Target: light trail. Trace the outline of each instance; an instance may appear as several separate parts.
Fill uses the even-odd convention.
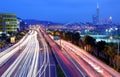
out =
[[[43,50],[44,54],[44,60],[42,65],[38,71],[36,75],[36,76],[39,75],[39,77],[41,77],[43,74],[45,77],[45,73],[48,65],[49,69],[49,77],[50,77],[50,61],[49,56],[48,47],[45,40],[39,30],[37,30],[39,33],[39,37],[41,38],[42,46],[43,44],[43,48],[44,52]]]
[[[74,61],[73,65],[74,63],[74,66],[76,61],[76,65],[77,64],[80,66],[78,67],[79,66],[75,67],[79,70],[78,71],[80,71],[81,74],[81,71],[80,70],[83,69],[85,71],[83,72],[82,70],[82,76],[85,77],[87,76],[92,77],[92,76],[95,77],[100,77],[102,75],[99,75],[94,69],[93,71],[93,67],[92,69],[86,62],[84,62],[82,58],[78,57],[75,53],[71,52],[72,51],[68,48],[64,46],[63,51],[67,54],[65,55],[71,56],[69,57],[73,60],[71,61]],[[57,43],[60,45],[59,40]],[[82,67],[82,68],[81,69],[81,67]],[[86,72],[86,73],[85,74],[85,72]]]
[[[94,57],[93,57],[89,54],[83,50],[79,48],[78,47],[71,44],[62,40],[62,44],[64,45],[64,48],[68,48],[77,55],[79,56],[85,61],[95,70],[99,73],[104,77],[114,77],[112,76],[119,77],[120,75],[120,74],[115,71],[112,71],[114,70],[103,63],[99,61],[99,60]],[[108,69],[109,69],[109,70],[108,71]]]
[[[6,50],[1,53],[0,54],[1,58],[0,56],[0,66],[1,68],[3,64],[4,65],[15,53],[17,53],[20,48],[21,47],[25,46],[28,41],[30,38],[30,36],[26,36],[21,40],[19,41],[21,42],[19,42],[10,48]],[[27,37],[27,39],[24,38]],[[32,32],[31,31],[31,33],[32,33]],[[23,41],[24,41],[24,42],[23,43]]]
[[[55,55],[55,57],[60,67],[64,73],[66,77],[68,76],[69,77],[83,77],[81,75],[75,67],[67,57],[63,54],[59,48],[53,41],[53,40],[50,39],[48,35],[47,35],[43,29],[40,29],[45,38],[49,43],[49,45],[50,45],[54,55]],[[74,72],[73,73],[73,71],[74,71]]]
[[[0,52],[0,58],[6,54],[10,51],[11,51],[16,47],[17,47],[22,43],[23,43],[26,38],[28,37],[28,33],[31,34],[32,34],[33,31],[30,30],[20,41],[11,47],[7,49],[4,51]]]
[[[18,76],[16,77],[28,77],[26,76],[31,77],[29,76],[33,77],[37,72],[38,64],[39,48],[39,44],[37,38],[37,32],[35,31],[36,32],[32,32],[34,33],[29,35],[30,38],[27,38],[28,40],[27,44],[26,42],[27,46],[26,47],[22,52],[12,64],[13,65],[9,65],[11,66],[3,73],[1,77],[7,77],[5,76],[10,77],[12,77],[10,76],[14,77]]]

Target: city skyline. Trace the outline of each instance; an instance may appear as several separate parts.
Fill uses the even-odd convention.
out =
[[[120,13],[119,4],[120,1],[118,0],[116,2],[111,0],[105,0],[107,1],[101,0],[95,0],[89,1],[91,0],[86,1],[82,0],[81,1],[77,0],[65,0],[67,1],[61,0],[57,1],[53,0],[44,0],[38,1],[40,0],[35,0],[34,2],[31,0],[27,1],[29,0],[23,1],[24,0],[18,1],[14,1],[16,0],[10,1],[5,0],[0,2],[1,7],[0,8],[0,12],[5,12],[14,13],[18,14],[16,15],[24,19],[29,19],[46,20],[51,21],[64,23],[73,22],[92,22],[92,15],[96,14],[97,2],[99,5],[100,12],[99,16],[100,20],[99,19],[100,23],[102,19],[106,19],[108,20],[110,16],[113,18],[113,22],[116,23],[116,22],[120,22],[119,13]],[[13,5],[11,4],[9,3],[13,3]]]

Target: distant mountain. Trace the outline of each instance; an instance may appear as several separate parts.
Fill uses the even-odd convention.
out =
[[[27,20],[23,20],[28,24],[31,25],[40,24],[48,26],[55,25],[63,25],[60,23],[56,23],[49,21],[43,21],[31,19],[25,19]]]
[[[65,26],[81,26],[86,24],[84,23],[78,22],[75,22],[71,23],[65,24]]]
[[[22,18],[18,17],[16,18],[19,20],[20,24],[20,26],[18,30],[20,30],[21,31],[26,29],[27,27],[28,29],[28,26],[24,20]]]

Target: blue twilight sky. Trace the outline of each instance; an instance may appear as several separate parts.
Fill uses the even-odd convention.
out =
[[[112,17],[114,22],[120,22],[120,0],[4,0],[0,1],[0,12],[4,12],[15,13],[20,17],[24,19],[30,19],[47,20],[57,22],[67,23],[70,22],[87,22],[92,22],[92,15],[96,13],[96,9],[97,3],[99,3],[100,13],[100,19],[106,18],[107,20],[111,15]]]

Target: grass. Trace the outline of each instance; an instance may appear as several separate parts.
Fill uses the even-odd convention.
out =
[[[65,76],[62,70],[58,64],[57,67],[58,77],[65,77]]]

